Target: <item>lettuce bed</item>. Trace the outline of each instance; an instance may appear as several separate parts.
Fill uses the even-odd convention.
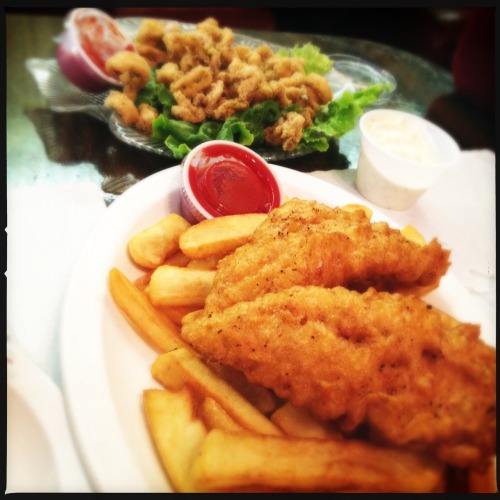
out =
[[[234,114],[223,122],[215,121],[206,121],[199,124],[194,124],[173,118],[170,111],[176,101],[168,88],[156,82],[155,69],[152,69],[149,83],[138,94],[135,104],[146,103],[155,107],[161,113],[153,122],[152,138],[163,141],[175,159],[182,159],[189,151],[200,143],[215,139],[232,141],[256,149],[269,147],[264,140],[264,129],[277,121],[280,116],[290,111],[301,110],[297,105],[282,107],[276,102],[271,100],[262,102],[242,112]],[[338,98],[321,107],[315,116],[313,125],[303,130],[303,134],[296,151],[302,150],[324,152],[328,150],[330,141],[337,139],[354,128],[357,119],[366,109],[377,101],[383,91],[391,89],[389,83],[379,83],[355,92],[345,92]],[[305,46],[282,50],[278,53],[285,56],[296,55],[304,58],[306,72],[326,73],[330,68],[333,62],[310,43]]]

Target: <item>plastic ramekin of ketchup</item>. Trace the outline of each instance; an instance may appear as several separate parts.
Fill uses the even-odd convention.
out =
[[[84,91],[94,93],[102,92],[111,88],[121,85],[120,81],[107,74],[105,68],[106,59],[117,52],[125,50],[132,51],[136,50],[130,39],[121,29],[114,19],[101,10],[92,8],[78,8],[70,11],[65,20],[65,29],[57,46],[56,55],[61,71],[72,84]]]
[[[182,165],[181,199],[183,216],[192,222],[220,216],[250,213],[269,213],[272,209],[281,205],[283,198],[282,187],[271,166],[259,155],[251,149],[231,141],[216,140],[203,143],[192,149],[184,159]]]

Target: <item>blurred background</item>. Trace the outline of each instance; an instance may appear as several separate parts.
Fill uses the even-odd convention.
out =
[[[310,8],[263,8],[249,9],[225,8],[213,9],[203,8],[129,9],[117,8],[112,10],[115,15],[132,15],[147,12],[151,15],[164,15],[176,19],[194,22],[200,21],[216,12],[219,23],[235,28],[239,28],[317,33],[366,39],[394,46],[415,53],[450,69],[452,55],[466,20],[468,10],[464,8]]]
[[[360,38],[382,43],[412,52],[451,70],[452,57],[470,14],[474,11],[486,10],[493,23],[495,8],[489,8],[388,8],[384,7],[372,8],[221,8],[192,7],[150,8],[140,7],[130,8],[98,7],[114,16],[140,16],[161,17],[196,23],[210,16],[216,17],[221,25],[236,28],[314,33]],[[69,8],[46,8],[28,9],[33,13],[47,13],[65,15]],[[27,9],[6,8],[6,12],[13,11],[27,11]]]

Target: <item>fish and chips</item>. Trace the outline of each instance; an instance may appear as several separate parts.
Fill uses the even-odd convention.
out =
[[[435,239],[427,243],[413,225],[400,230],[371,220],[371,210],[357,205],[333,208],[314,202],[292,198],[248,229],[248,216],[218,217],[211,244],[209,223],[193,225],[168,239],[171,250],[155,269],[143,268],[143,275],[133,283],[117,269],[109,270],[111,296],[139,334],[159,353],[151,368],[152,378],[163,387],[143,390],[144,416],[159,457],[175,491],[180,492],[491,492],[496,491],[496,350],[480,339],[480,326],[459,321],[425,302],[425,292],[438,287],[450,264],[450,253]],[[153,305],[151,282],[156,271],[175,266],[181,271],[175,281],[178,296],[190,297],[189,269],[210,272],[211,281],[198,303],[179,307],[179,297]],[[241,221],[239,241],[231,238]]]

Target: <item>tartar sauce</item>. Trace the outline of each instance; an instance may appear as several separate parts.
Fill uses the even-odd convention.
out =
[[[416,122],[401,114],[387,113],[380,113],[368,115],[364,123],[364,132],[370,139],[387,152],[399,158],[419,164],[434,164],[439,163],[439,157],[431,139],[426,131],[424,126]]]

